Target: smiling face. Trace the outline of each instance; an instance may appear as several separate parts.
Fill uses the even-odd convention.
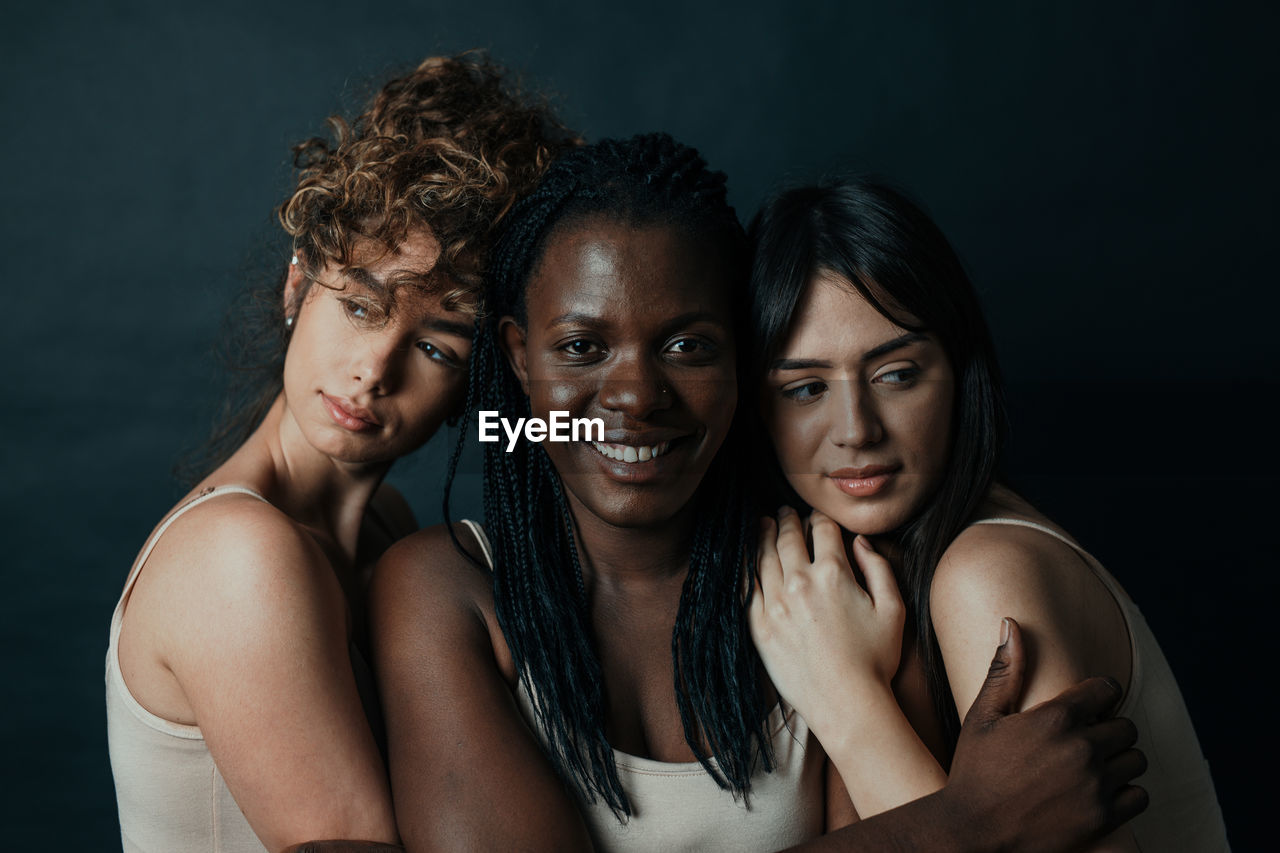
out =
[[[298,307],[284,364],[284,395],[289,414],[308,444],[337,461],[356,464],[386,464],[422,445],[461,404],[474,319],[469,313],[446,309],[440,295],[427,295],[413,286],[422,283],[439,259],[439,245],[428,235],[418,231],[395,252],[385,253],[373,244],[357,245],[351,267],[324,266]],[[297,265],[291,267],[286,290],[286,305],[304,281]]]
[[[664,523],[686,508],[728,431],[736,401],[735,357],[726,277],[715,254],[707,251],[696,238],[664,226],[631,227],[596,217],[553,233],[527,286],[525,328],[510,317],[502,318],[502,344],[529,397],[533,417],[548,419],[551,411],[568,411],[573,418],[602,418],[605,442],[548,442],[543,445],[564,482],[575,513],[588,512],[613,526],[638,527]]]
[[[929,333],[913,333],[884,318],[847,280],[822,272],[811,281],[795,312],[791,327],[765,379],[761,397],[764,418],[786,479],[805,502],[835,519],[845,530],[870,535],[888,533],[914,518],[939,486],[948,460],[955,385],[952,368],[940,343]]]

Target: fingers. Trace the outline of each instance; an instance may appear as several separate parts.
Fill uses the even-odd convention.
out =
[[[799,515],[793,509],[784,506],[779,511],[778,519],[777,550],[784,574],[790,568],[810,565],[809,553],[805,543],[804,532]]]
[[[1114,786],[1119,787],[1142,775],[1147,769],[1148,763],[1144,753],[1137,749],[1127,749],[1106,762],[1105,775],[1106,780]]]
[[[761,523],[761,529],[757,563],[757,576],[758,580],[757,599],[761,590],[777,590],[783,580],[783,570],[777,546],[778,534],[777,526],[771,518],[764,518]]]
[[[1025,669],[1025,655],[1019,625],[1011,618],[1006,617],[1002,622],[1002,641],[994,656],[986,679],[964,721],[966,725],[970,725],[970,720],[979,725],[989,724],[998,718],[1017,712],[1022,692]]]
[[[1121,698],[1122,691],[1118,683],[1110,677],[1092,677],[1069,687],[1057,696],[1029,710],[1033,711],[1053,706],[1060,708],[1066,714],[1068,723],[1079,724],[1089,723],[1107,718],[1114,710]]]
[[[872,598],[877,609],[893,607],[903,608],[903,602],[889,561],[875,551],[866,535],[859,535],[854,541],[853,554],[866,582],[867,590]]]
[[[1149,797],[1147,791],[1140,786],[1128,785],[1121,789],[1115,796],[1112,811],[1112,816],[1117,825],[1127,822],[1145,810],[1149,803]]]
[[[1090,738],[1096,746],[1100,754],[1104,756],[1111,756],[1133,746],[1137,741],[1138,734],[1136,726],[1128,718],[1115,718],[1103,721],[1091,727],[1089,731]]]
[[[845,550],[842,530],[834,520],[815,509],[809,517],[809,521],[812,537],[814,562],[821,560],[830,560],[837,564],[848,564]]]

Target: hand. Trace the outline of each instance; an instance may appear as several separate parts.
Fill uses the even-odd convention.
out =
[[[821,738],[824,730],[841,727],[840,721],[869,689],[888,695],[889,683],[899,666],[905,610],[888,561],[876,553],[866,538],[860,535],[851,549],[867,583],[865,591],[854,578],[838,523],[815,510],[810,519],[814,555],[811,561],[800,519],[789,507],[782,508],[776,528],[771,518],[762,523],[756,584],[748,608],[749,626],[758,652],[775,687]]]
[[[1147,808],[1147,793],[1128,782],[1146,770],[1146,758],[1133,747],[1138,734],[1131,720],[1109,717],[1122,692],[1113,679],[1091,678],[1022,713],[1015,713],[1022,692],[1025,657],[1019,626],[1011,619],[1004,619],[1005,640],[997,650],[984,685],[964,721],[947,784],[941,793],[959,814],[955,815],[964,837],[992,840],[992,849],[1031,851],[1073,850],[1101,837]]]

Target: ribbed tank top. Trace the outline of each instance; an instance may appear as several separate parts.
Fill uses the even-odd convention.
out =
[[[1047,526],[1027,520],[1012,518],[987,518],[974,523],[1029,527],[1059,540],[1077,552],[1111,594],[1121,610],[1130,641],[1132,666],[1129,684],[1116,714],[1133,720],[1139,732],[1138,746],[1148,758],[1148,771],[1136,781],[1151,795],[1148,809],[1129,824],[1142,852],[1184,851],[1188,853],[1218,853],[1229,850],[1224,823],[1207,761],[1203,757],[1187,708],[1168,663],[1139,609],[1102,565],[1074,541]]]
[[[745,801],[720,788],[698,762],[667,763],[613,751],[620,781],[634,812],[624,824],[600,801],[578,803],[597,851],[775,851],[823,834],[825,818],[824,755],[801,716],[779,704],[771,712],[768,723],[775,762],[774,772],[764,773],[758,765],[752,776],[750,793]],[[540,727],[523,678],[516,699],[529,726],[546,747],[546,734]],[[487,564],[492,567],[492,549],[481,527],[472,521],[463,521],[480,545]]]
[[[127,599],[142,569],[162,534],[182,515],[206,501],[227,494],[245,494],[266,502],[256,491],[238,486],[221,486],[195,497],[170,514],[151,536],[134,565],[112,617],[106,664],[106,694],[109,753],[115,784],[124,853],[265,853],[266,849],[253,832],[216,767],[199,728],[166,720],[149,712],[130,693],[121,673],[117,645]]]

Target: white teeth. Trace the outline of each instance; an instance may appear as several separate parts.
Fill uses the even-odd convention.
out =
[[[591,443],[599,453],[611,459],[628,463],[643,463],[659,456],[666,452],[670,445],[670,441],[651,446],[633,446],[618,444],[608,444],[597,442]]]

